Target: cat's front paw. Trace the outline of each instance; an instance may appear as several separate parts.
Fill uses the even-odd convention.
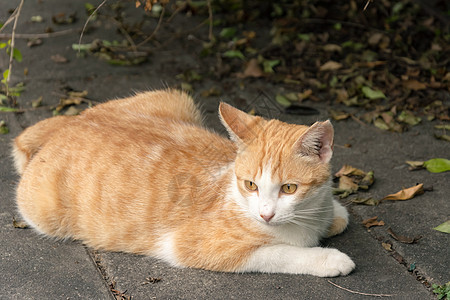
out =
[[[342,275],[346,275],[350,273],[355,268],[355,264],[349,256],[335,249],[323,249],[323,252],[320,258],[320,262],[319,262],[315,271],[313,275],[324,277],[334,277]]]

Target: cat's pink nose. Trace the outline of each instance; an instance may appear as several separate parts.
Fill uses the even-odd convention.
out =
[[[267,222],[268,222],[273,218],[275,214],[267,214],[269,215],[260,214],[261,217]]]

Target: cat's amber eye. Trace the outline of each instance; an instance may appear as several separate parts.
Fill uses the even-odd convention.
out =
[[[252,191],[256,191],[258,188],[256,184],[255,183],[251,181],[245,180],[244,183],[245,181],[245,185],[248,190]]]
[[[289,194],[293,194],[297,189],[297,185],[295,184],[284,184],[283,186],[282,184],[281,191],[284,193]]]

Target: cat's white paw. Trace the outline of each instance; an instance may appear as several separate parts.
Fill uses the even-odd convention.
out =
[[[355,263],[351,259],[349,256],[341,252],[336,249],[328,249],[324,248],[322,254],[318,258],[317,267],[312,275],[323,277],[332,277],[349,274],[355,267]]]

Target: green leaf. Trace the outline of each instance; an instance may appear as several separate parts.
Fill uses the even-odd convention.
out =
[[[0,112],[14,112],[18,111],[18,109],[9,107],[1,106],[0,107]]]
[[[446,233],[450,233],[450,220],[447,221],[434,228],[433,229],[438,231]]]
[[[399,122],[400,121],[408,124],[414,126],[420,123],[421,122],[421,118],[420,117],[416,117],[411,111],[403,110],[398,117]]]
[[[424,162],[424,167],[430,172],[434,173],[438,173],[445,172],[450,170],[450,160],[441,158],[435,158]]]
[[[363,86],[361,90],[366,98],[373,100],[378,99],[385,99],[386,97],[383,92],[378,90],[374,90],[367,86]]]
[[[9,130],[7,126],[6,125],[5,121],[1,120],[0,123],[0,134],[5,134],[9,133]]]
[[[220,33],[220,37],[227,38],[233,38],[236,34],[236,28],[232,27],[226,27],[228,28],[223,28]]]
[[[92,45],[90,44],[72,44],[72,49],[76,51],[86,51],[90,50]]]
[[[343,43],[340,45],[344,48],[350,48],[356,51],[358,51],[364,48],[364,44],[351,41],[347,41]]]
[[[276,101],[284,107],[288,107],[291,106],[291,102],[284,96],[279,94],[277,95],[276,96]]]
[[[6,47],[7,45],[7,43],[0,43],[0,49],[2,49]]]
[[[280,64],[280,60],[264,60],[263,63],[264,72],[267,73],[274,73],[274,72],[273,68],[278,65]]]
[[[13,51],[13,57],[16,61],[21,62],[22,62],[22,55],[20,51],[16,48],[14,48]]]
[[[303,41],[310,41],[311,37],[310,38],[310,34],[303,34],[301,33],[297,35],[298,38]]]
[[[226,51],[223,55],[226,57],[231,58],[239,58],[243,60],[245,60],[245,56],[243,54],[240,50],[228,50],[230,51]]]
[[[3,79],[0,81],[5,84],[6,84],[6,81],[8,77],[9,71],[9,69],[8,69],[4,71],[3,74]]]

